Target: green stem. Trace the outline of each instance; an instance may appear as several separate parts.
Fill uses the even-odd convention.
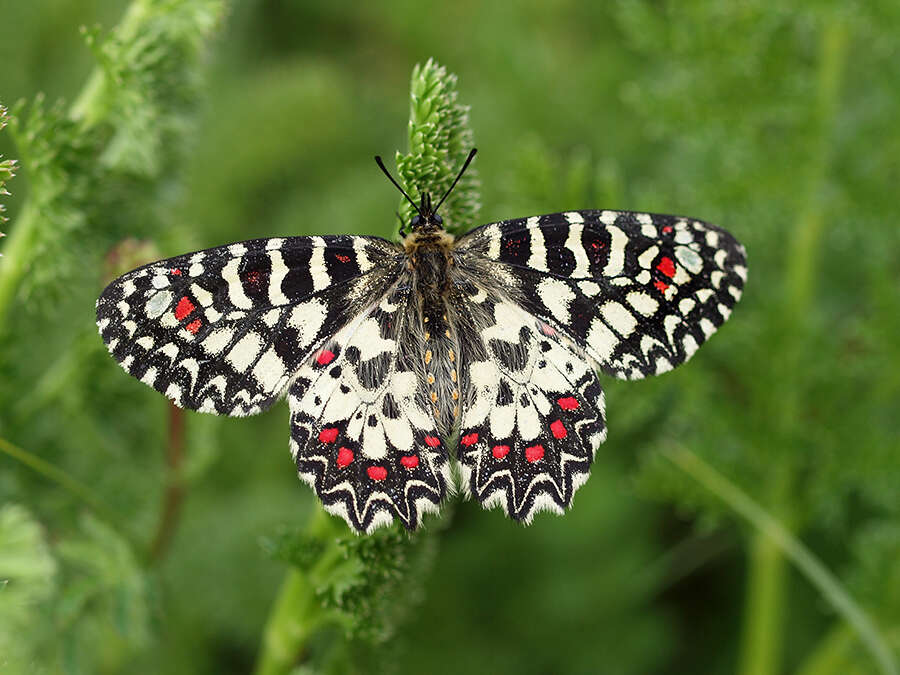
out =
[[[783,317],[784,334],[791,337],[783,346],[783,372],[797,372],[796,366],[805,347],[802,326],[797,325],[797,317],[807,316],[810,311],[813,282],[825,218],[821,190],[826,178],[830,159],[831,131],[837,112],[841,80],[846,54],[847,35],[845,25],[833,20],[823,30],[816,102],[814,112],[818,139],[811,156],[805,205],[798,218],[789,250],[786,284],[787,301]],[[758,531],[750,545],[748,583],[739,671],[743,675],[770,675],[780,670],[784,612],[784,597],[787,581],[782,553],[769,536]],[[782,466],[771,493],[769,505],[780,518],[789,519],[793,480],[792,464],[788,458]],[[790,441],[789,431],[794,425],[800,410],[801,391],[795,386],[786,391],[778,407],[775,423],[781,443]]]
[[[853,629],[862,643],[869,651],[883,674],[888,675],[898,675],[897,665],[888,645],[866,613],[857,604],[840,582],[808,548],[758,503],[710,465],[693,453],[683,448],[671,447],[661,452],[667,459],[719,498],[754,527],[760,536],[770,540],[782,555],[786,556],[820,593],[833,608]]]
[[[278,675],[289,672],[297,662],[307,640],[317,622],[314,617],[318,610],[314,590],[306,573],[293,568],[288,573],[280,588],[276,601],[267,623],[263,636],[262,649],[255,671],[256,675]]]
[[[34,245],[37,225],[40,221],[37,211],[33,206],[33,202],[29,200],[25,204],[19,216],[15,222],[15,227],[3,249],[3,257],[0,261],[0,326],[6,325],[6,315],[11,305],[20,282],[27,270],[31,259],[30,252]]]
[[[340,557],[330,518],[321,506],[316,504],[307,529],[309,533],[324,540],[328,546],[312,570],[304,571],[294,568],[289,570],[279,590],[265,627],[260,651],[255,670],[255,675],[286,675],[299,662],[309,638],[325,619],[320,602],[316,595],[314,579],[318,578],[322,571],[330,568]]]
[[[784,600],[786,581],[786,565],[781,551],[772,538],[759,530],[750,542],[749,563],[745,608],[745,617],[741,641],[738,672],[742,675],[765,675],[778,672],[782,647],[784,610]],[[786,491],[790,481],[787,466],[776,477],[768,504],[784,519],[789,496]]]
[[[857,638],[852,629],[846,622],[839,622],[832,627],[808,656],[800,668],[796,671],[796,675],[840,675],[847,672],[848,658],[857,642]]]
[[[117,520],[110,508],[85,485],[50,463],[38,456],[11,443],[5,439],[0,438],[0,451],[17,460],[41,475],[62,487],[85,504],[110,523],[115,524]]]

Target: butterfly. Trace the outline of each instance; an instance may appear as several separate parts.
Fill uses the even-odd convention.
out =
[[[342,517],[356,532],[370,532],[397,519],[412,530],[456,488],[488,508],[500,506],[510,518],[528,523],[540,511],[564,512],[587,477],[596,451],[606,437],[605,402],[597,372],[626,380],[664,373],[690,358],[729,316],[742,291],[747,272],[745,250],[729,232],[694,218],[610,210],[581,210],[508,220],[480,226],[457,238],[445,229],[438,210],[476,154],[473,148],[449,190],[435,206],[426,192],[417,206],[376,156],[378,165],[416,210],[399,243],[372,236],[333,235],[254,239],[166,259],[135,269],[112,282],[97,300],[97,325],[110,354],[126,371],[186,409],[241,417],[261,412],[286,395],[290,406],[290,449],[300,477],[312,487],[327,510]]]

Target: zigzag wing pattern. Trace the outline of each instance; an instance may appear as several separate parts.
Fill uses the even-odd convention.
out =
[[[481,341],[487,358],[467,363],[468,383],[464,394],[458,455],[463,487],[487,507],[500,506],[512,519],[529,522],[538,511],[548,510],[560,513],[571,504],[575,490],[586,481],[596,448],[605,440],[604,397],[595,372],[577,347],[547,324],[532,317],[512,301],[482,289],[470,296],[470,325],[461,328],[469,341]]]
[[[334,333],[365,304],[386,291],[402,267],[402,253],[392,243],[374,237],[328,236],[259,239],[223,246],[159,261],[132,271],[111,283],[97,301],[97,322],[102,337],[112,355],[127,372],[166,395],[179,406],[206,412],[237,416],[252,415],[268,407],[281,396],[298,367],[317,345]]]
[[[291,412],[291,449],[301,478],[312,486],[327,510],[344,518],[354,530],[369,532],[398,518],[409,530],[417,527],[424,512],[436,512],[451,481],[448,458],[427,401],[422,375],[416,368],[420,339],[411,323],[418,319],[415,296],[402,282],[388,296],[364,312],[334,336],[300,370],[288,393]]]
[[[473,267],[471,272],[492,277],[524,308],[573,340],[607,373],[625,379],[636,379],[668,371],[688,359],[725,321],[741,294],[746,275],[745,249],[725,230],[695,219],[643,213],[589,210],[568,212],[502,222],[480,227],[459,240],[460,261]],[[479,264],[479,257],[492,261],[491,265]]]

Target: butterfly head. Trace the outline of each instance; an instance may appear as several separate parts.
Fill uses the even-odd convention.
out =
[[[429,232],[443,229],[443,219],[437,212],[440,207],[452,191],[468,167],[478,150],[473,148],[470,152],[462,167],[451,185],[437,204],[433,205],[430,192],[422,192],[420,202],[418,206],[391,175],[384,165],[380,156],[375,156],[375,160],[379,167],[416,210],[416,214],[410,219],[409,228],[414,232]],[[402,220],[401,222],[401,235],[404,234]]]
[[[420,204],[415,215],[411,219],[409,226],[412,231],[430,231],[443,229],[443,219],[436,211],[436,207],[433,206],[430,193],[423,192],[421,198]]]

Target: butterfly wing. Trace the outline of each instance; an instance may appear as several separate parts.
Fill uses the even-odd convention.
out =
[[[373,237],[329,236],[258,239],[219,247],[152,263],[116,279],[104,290],[97,303],[97,324],[108,350],[126,371],[164,394],[180,406],[204,412],[240,416],[261,412],[281,396],[303,361],[317,345],[340,329],[356,311],[384,293],[402,269],[402,253],[391,242]]]
[[[491,278],[522,307],[571,339],[608,374],[625,379],[636,379],[665,372],[688,359],[729,316],[742,291],[746,275],[745,249],[724,229],[698,220],[674,216],[628,212],[587,210],[559,213],[486,225],[463,236],[458,245],[461,261],[470,266],[471,275]]]
[[[416,528],[423,513],[437,510],[450,482],[448,459],[428,404],[421,368],[421,330],[414,325],[420,321],[415,295],[403,279],[377,304],[360,313],[305,364],[288,390],[291,413],[291,449],[301,478],[311,485],[329,512],[342,516],[354,530],[369,532],[398,518],[409,529]]]
[[[575,490],[586,480],[596,449],[605,437],[604,398],[597,376],[583,352],[567,338],[501,294],[472,284],[477,290],[467,298],[467,320],[458,326],[463,344],[478,345],[464,352],[483,356],[467,361],[458,456],[463,487],[486,507],[500,506],[513,519],[528,522],[542,509],[560,513],[571,504]]]

